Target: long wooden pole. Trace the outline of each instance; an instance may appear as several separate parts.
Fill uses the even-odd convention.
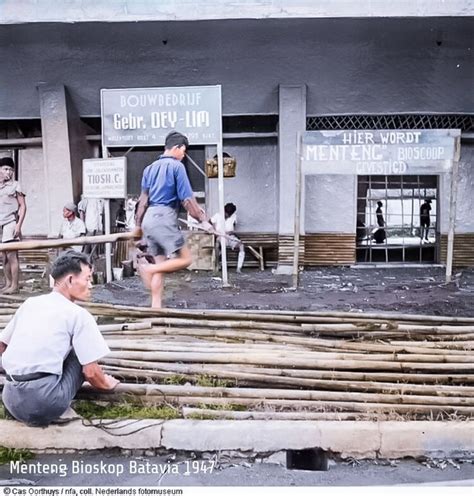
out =
[[[110,243],[119,241],[136,239],[132,232],[115,233],[115,234],[81,237],[68,240],[64,239],[35,240],[4,243],[0,243],[0,252],[9,251],[17,251],[38,249],[59,248],[67,247],[75,245],[86,245],[104,243]]]
[[[450,201],[449,222],[449,226],[447,244],[446,276],[446,283],[450,283],[452,279],[453,254],[455,226],[456,219],[457,197],[457,188],[458,178],[459,162],[455,159],[453,166],[451,177],[451,190]]]
[[[297,158],[296,163],[295,186],[294,232],[293,255],[292,286],[295,291],[298,287],[299,277],[298,278],[299,272],[298,273],[299,265],[299,253],[301,217],[301,198],[302,178],[301,155],[301,133],[297,132]]]

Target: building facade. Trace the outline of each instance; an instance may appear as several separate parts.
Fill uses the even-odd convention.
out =
[[[384,0],[370,2],[370,7],[325,5],[336,2],[274,1],[231,2],[206,1],[124,2],[69,2],[59,12],[52,1],[5,1],[0,8],[0,50],[2,66],[0,73],[0,155],[12,155],[18,160],[18,175],[26,190],[28,207],[24,236],[55,236],[59,226],[61,208],[65,201],[80,199],[82,158],[101,157],[100,89],[105,88],[127,88],[222,85],[224,151],[237,159],[236,177],[225,179],[225,199],[238,205],[239,231],[245,239],[268,246],[268,259],[282,268],[291,265],[296,190],[297,132],[308,130],[368,130],[461,129],[461,143],[454,257],[456,265],[474,265],[474,117],[473,10],[469,1],[402,1],[391,7]],[[444,262],[449,218],[450,174],[408,176],[358,175],[343,176],[328,174],[308,177],[305,182],[300,257],[306,266],[382,262]],[[112,155],[127,155],[129,193],[139,194],[141,172],[160,151],[152,148],[115,148]],[[205,193],[208,211],[217,211],[217,180],[203,178],[189,166],[194,188]],[[422,239],[420,207],[428,198],[431,203],[429,239]],[[213,147],[194,146],[190,154],[199,165],[216,153]],[[376,202],[382,202],[385,240],[378,244],[374,237],[380,227]]]

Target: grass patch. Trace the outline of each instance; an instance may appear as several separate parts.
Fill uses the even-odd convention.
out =
[[[170,385],[184,385],[188,380],[185,376],[177,374],[164,378],[166,379],[163,380],[163,384]]]
[[[129,403],[105,404],[100,404],[88,401],[76,401],[73,406],[74,409],[78,414],[87,419],[162,419],[167,420],[181,418],[179,411],[169,406],[164,405],[156,406],[140,405]]]
[[[30,451],[25,449],[5,448],[0,446],[0,465],[5,464],[11,462],[18,461],[22,463],[34,458],[34,454]]]
[[[0,402],[0,419],[5,420],[3,419],[7,419],[7,418],[4,406],[3,407],[3,403]]]
[[[206,387],[231,387],[235,386],[235,381],[219,379],[215,377],[207,375],[202,375],[197,377],[196,384],[197,386]]]

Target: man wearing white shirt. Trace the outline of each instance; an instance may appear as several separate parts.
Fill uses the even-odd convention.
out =
[[[77,238],[81,236],[85,236],[86,232],[86,227],[84,223],[76,214],[77,209],[75,203],[69,202],[64,205],[63,210],[63,220],[62,224],[60,228],[59,236],[65,239],[73,239]],[[72,249],[78,252],[82,252],[82,245],[75,245],[70,247]]]
[[[94,387],[101,390],[113,390],[120,381],[103,372],[97,361],[110,351],[92,315],[85,309],[77,305],[74,301],[86,301],[90,297],[92,269],[86,255],[70,250],[57,258],[52,267],[51,274],[55,282],[52,293],[27,299],[20,307],[6,327],[0,334],[0,353],[7,378],[2,397],[5,408],[14,418],[31,426],[46,426],[60,417],[69,407],[85,379]]]
[[[225,218],[223,223],[220,213],[216,213],[211,219],[211,222],[218,233],[224,233],[229,237],[226,237],[226,246],[233,250],[239,249],[239,252],[237,266],[237,272],[240,273],[245,259],[245,246],[241,241],[234,233],[237,220],[236,213],[236,206],[232,203],[227,203],[224,208],[224,212]],[[216,250],[219,254],[220,243],[219,241],[216,245]]]

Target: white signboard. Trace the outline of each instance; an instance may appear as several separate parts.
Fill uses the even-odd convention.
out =
[[[312,131],[304,133],[302,138],[303,148],[303,173],[308,174],[337,174],[382,175],[437,174],[450,171],[455,157],[456,143],[460,138],[460,130],[357,130],[351,131]]]
[[[83,194],[85,198],[100,198],[105,199],[126,198],[127,194],[127,162],[126,157],[120,157],[116,158],[96,159],[83,159]]]
[[[221,85],[213,86],[145,88],[101,89],[102,129],[103,144],[107,147],[160,146],[164,144],[166,135],[173,130],[184,133],[188,138],[191,144],[216,144],[221,140],[222,128],[221,103]]]

